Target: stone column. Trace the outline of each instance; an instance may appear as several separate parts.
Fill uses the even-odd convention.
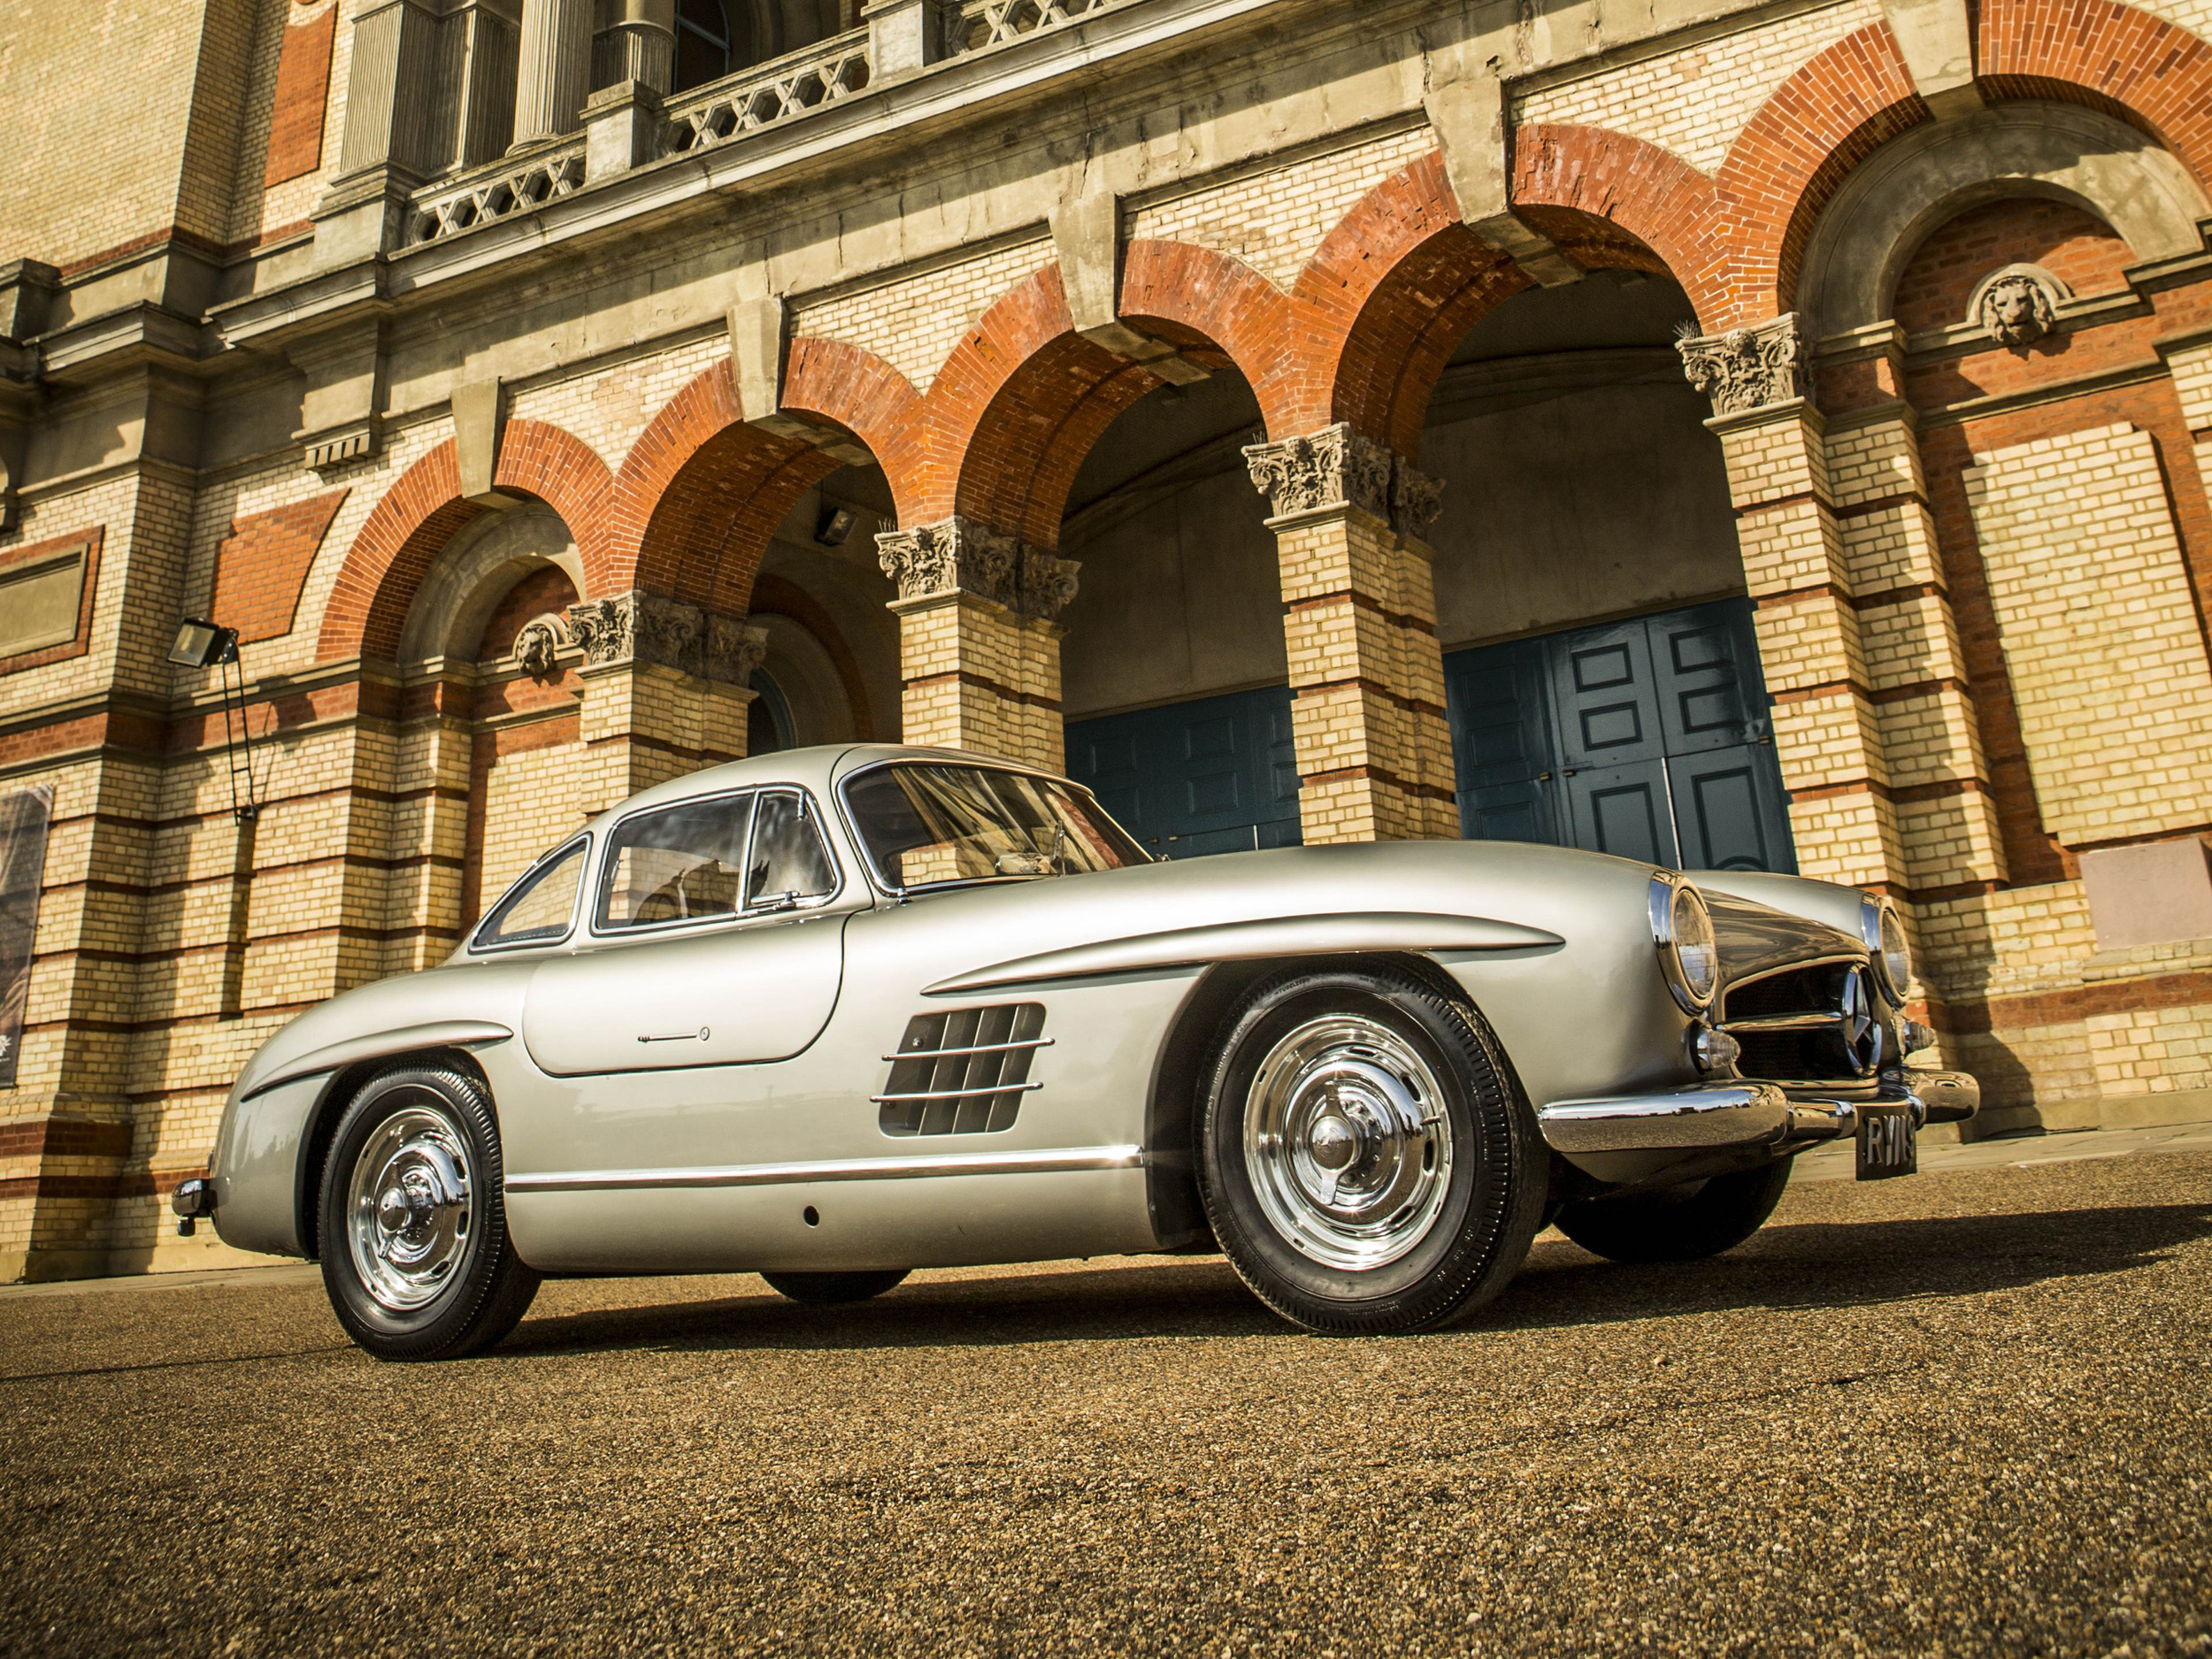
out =
[[[745,757],[749,705],[755,695],[746,682],[765,657],[766,630],[685,603],[635,591],[618,597],[580,602],[566,613],[571,637],[584,651],[581,734],[590,771],[581,803],[586,815],[606,810],[641,789],[700,768]]]
[[[1061,705],[1059,612],[1075,594],[1079,565],[956,517],[937,524],[879,534],[880,565],[897,585],[899,596],[891,605],[901,623],[903,741],[1000,756],[1055,772],[1064,771],[1065,751]]]
[[[520,36],[520,54],[513,144],[518,149],[579,131],[582,106],[588,90],[593,18],[593,0],[525,0]]]
[[[1305,841],[1457,838],[1455,779],[1435,618],[1431,549],[1418,538],[1440,511],[1441,486],[1341,423],[1319,434],[1250,447],[1244,450],[1254,483],[1271,502],[1279,553]]]
[[[672,88],[675,50],[675,0],[619,0],[614,22],[602,45],[605,59],[593,77],[595,86],[601,88],[633,81],[657,95],[665,96]]]
[[[1824,420],[1804,396],[1795,315],[1724,335],[1686,339],[1678,343],[1689,380],[1712,397],[1715,414],[1707,424],[1722,440],[1766,685],[1774,701],[1774,732],[1801,873],[1850,886],[1903,887],[1904,859],[1847,555],[1828,469]]]

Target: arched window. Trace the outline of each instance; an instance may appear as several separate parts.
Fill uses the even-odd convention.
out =
[[[749,51],[733,51],[733,34],[724,0],[679,0],[676,19],[674,89],[680,91],[722,77],[750,58]]]

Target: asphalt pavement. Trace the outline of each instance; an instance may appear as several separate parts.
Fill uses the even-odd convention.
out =
[[[1683,1269],[1614,1267],[1548,1234],[1518,1281],[1471,1329],[1387,1341],[1317,1340],[1276,1324],[1217,1258],[1133,1259],[926,1274],[863,1308],[806,1310],[748,1277],[550,1284],[510,1342],[483,1359],[426,1368],[379,1364],[344,1343],[311,1270],[286,1269],[0,1292],[0,1650],[44,1654],[482,1653],[1425,1655],[2212,1655],[2212,1152],[2170,1144],[2153,1156],[2009,1160],[1883,1183],[1798,1182],[1769,1228],[1733,1254]]]

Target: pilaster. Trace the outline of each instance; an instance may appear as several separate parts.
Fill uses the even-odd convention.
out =
[[[1309,842],[1455,838],[1459,834],[1440,651],[1436,635],[1432,552],[1419,537],[1440,510],[1440,485],[1341,423],[1315,434],[1249,447],[1244,451],[1253,480],[1274,510],[1268,522],[1277,537],[1304,840]]]
[[[1822,416],[1805,396],[1796,317],[1793,314],[1724,335],[1685,339],[1678,345],[1691,382],[1711,397],[1716,413],[1707,424],[1722,441],[1766,683],[1774,701],[1774,731],[1801,873],[1847,885],[1901,887],[1907,876],[1843,534],[1835,509]]]
[[[1065,632],[1056,618],[1076,591],[1079,565],[956,516],[941,523],[879,534],[880,565],[899,588],[891,607],[900,618],[903,738],[907,743],[966,749],[1010,758],[1056,772],[1064,770],[1065,749],[1061,703],[1060,647]]]

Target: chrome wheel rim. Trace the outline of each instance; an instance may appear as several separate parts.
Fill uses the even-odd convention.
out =
[[[375,1127],[356,1158],[349,1184],[347,1212],[350,1255],[358,1277],[376,1302],[397,1313],[417,1310],[434,1302],[455,1283],[473,1228],[477,1202],[465,1137],[457,1124],[442,1112],[423,1107],[409,1107],[393,1114]]]
[[[1320,1265],[1348,1271],[1371,1271],[1396,1261],[1418,1246],[1434,1227],[1448,1193],[1454,1151],[1443,1093],[1432,1069],[1412,1046],[1389,1026],[1357,1016],[1331,1015],[1304,1022],[1279,1041],[1258,1066],[1248,1094],[1243,1136],[1246,1166],[1262,1210],[1283,1239]]]

